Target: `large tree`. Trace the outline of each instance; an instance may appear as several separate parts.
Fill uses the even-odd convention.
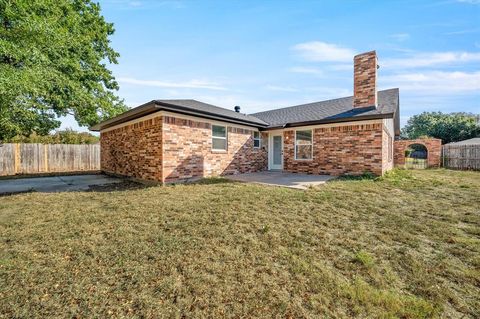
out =
[[[107,67],[107,63],[117,63],[118,53],[111,48],[109,38],[114,32],[113,24],[107,23],[101,14],[99,5],[89,0],[0,0],[0,141],[16,135],[29,135],[32,131],[43,135],[60,126],[57,116],[73,115],[80,125],[91,125],[120,113],[126,109],[122,101],[115,95],[118,85],[111,72]]]
[[[402,137],[410,139],[415,139],[422,136],[427,136],[442,139],[443,143],[455,142],[475,137],[480,134],[480,128],[474,115],[467,113],[453,113],[447,114],[440,112],[425,112],[414,116],[409,119],[406,126],[402,130]]]

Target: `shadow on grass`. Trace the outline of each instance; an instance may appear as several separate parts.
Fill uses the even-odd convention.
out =
[[[134,190],[143,189],[156,186],[158,185],[150,184],[145,184],[137,182],[125,180],[123,181],[118,183],[114,183],[101,185],[90,185],[88,190],[85,191],[90,192],[114,192]]]
[[[0,197],[5,197],[21,194],[31,193],[36,192],[34,189],[32,189],[28,190],[15,192],[8,192],[0,193]]]
[[[368,172],[366,172],[360,175],[346,175],[340,176],[331,181],[350,181],[369,180],[377,180],[378,178],[378,176]]]
[[[225,184],[230,184],[235,183],[237,182],[230,180],[223,177],[206,177],[208,178],[203,178],[194,182],[193,182],[189,184],[204,185]]]
[[[87,191],[90,192],[112,192],[123,191],[136,190],[159,186],[162,184],[152,183],[153,184],[147,183],[146,184],[138,182],[127,180],[121,181],[123,182],[101,185],[91,185]],[[187,181],[176,183],[170,183],[163,186],[164,187],[173,187],[179,185],[208,185],[236,183],[233,181],[229,180],[222,177],[207,177],[209,178],[204,178],[193,181]]]

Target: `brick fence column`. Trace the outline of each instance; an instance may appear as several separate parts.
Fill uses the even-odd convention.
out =
[[[410,145],[417,144],[424,145],[426,148],[428,153],[427,162],[428,167],[440,167],[441,161],[441,147],[442,149],[441,139],[429,138],[424,139],[404,140],[398,140],[394,141],[394,166],[403,166],[405,163],[405,152]]]

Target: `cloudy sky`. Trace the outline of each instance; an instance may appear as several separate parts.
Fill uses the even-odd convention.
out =
[[[402,126],[413,115],[425,111],[463,111],[480,113],[480,0],[391,1],[206,1],[100,0],[103,16],[115,25],[116,32],[112,39],[112,47],[120,53],[119,64],[111,67],[120,85],[119,96],[123,98],[128,106],[133,107],[153,99],[190,98],[228,108],[240,105],[243,112],[248,113],[351,95],[353,87],[353,55],[376,49],[379,59],[379,89],[400,88]],[[73,119],[63,119],[63,126],[79,129]]]

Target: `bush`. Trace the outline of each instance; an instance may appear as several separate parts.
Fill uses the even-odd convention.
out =
[[[56,131],[55,133],[47,135],[38,135],[35,133],[33,133],[28,136],[16,136],[5,142],[16,143],[31,143],[54,144],[95,144],[99,142],[99,137],[95,136],[90,133],[86,132],[78,132],[71,129],[64,129],[66,130]]]

